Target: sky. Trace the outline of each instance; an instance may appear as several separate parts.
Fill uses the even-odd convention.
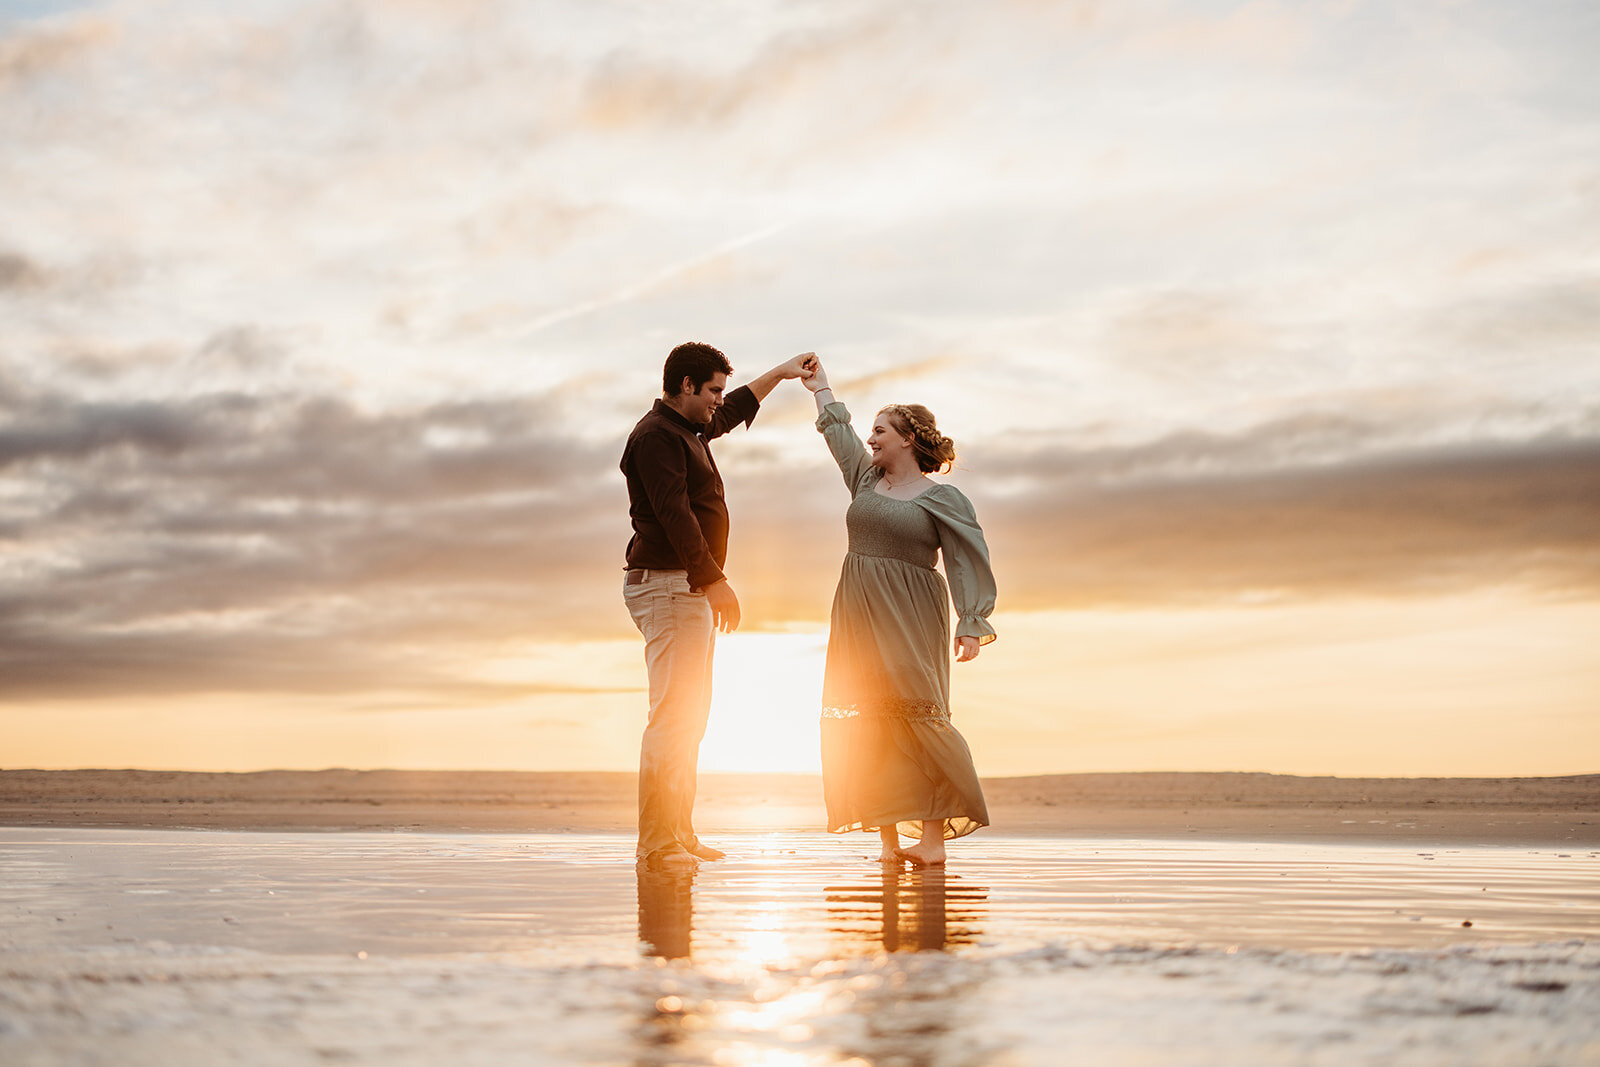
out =
[[[953,714],[985,775],[1188,769],[1353,775],[1545,775],[1600,771],[1600,72],[1600,9],[1587,2],[843,2],[379,0],[55,2],[0,3],[0,766],[237,770],[321,766],[629,770],[645,712],[643,650],[619,597],[627,521],[620,444],[659,390],[660,362],[676,342],[703,339],[727,351],[740,382],[799,352],[817,351],[860,429],[887,402],[926,403],[960,452],[952,480],[978,507],[1000,582],[995,645],[953,671]],[[813,426],[810,394],[786,382],[751,426],[716,443],[734,524],[728,571],[744,605],[744,627],[721,644],[704,769],[815,771],[817,698],[848,497]]]

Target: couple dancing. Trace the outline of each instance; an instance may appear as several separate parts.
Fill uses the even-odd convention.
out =
[[[949,721],[949,658],[968,662],[996,635],[986,619],[995,604],[995,587],[984,538],[969,500],[955,487],[926,477],[953,464],[954,444],[939,433],[932,414],[919,405],[891,405],[878,412],[864,445],[814,353],[797,356],[734,390],[726,386],[732,368],[721,350],[695,341],[674,348],[663,367],[663,396],[634,428],[622,456],[634,533],[627,550],[624,600],[645,641],[650,709],[640,754],[638,859],[652,867],[688,867],[724,854],[698,840],[692,826],[698,752],[709,712],[715,634],[738,627],[740,604],[724,573],[730,522],[709,441],[755,418],[761,402],[783,379],[798,379],[816,396],[817,423],[853,497],[845,516],[850,542],[833,602],[822,704],[821,737],[825,801],[830,832],[879,831],[883,846],[879,860],[935,867],[945,862],[945,842],[988,824],[986,806],[967,745]],[[951,642],[950,598],[959,619]],[[941,554],[950,587],[934,567]],[[900,834],[920,841],[901,849]]]

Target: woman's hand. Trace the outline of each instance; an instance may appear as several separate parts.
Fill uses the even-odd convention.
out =
[[[820,361],[814,354],[810,354],[808,363],[806,365],[808,373],[802,377],[803,386],[814,393],[818,393],[829,388],[828,379]]]
[[[816,361],[815,353],[806,352],[792,358],[774,369],[784,379],[799,378],[803,380],[807,378],[811,367]]]
[[[977,638],[969,636],[962,636],[955,639],[956,662],[967,662],[978,657],[980,650],[980,644]]]
[[[764,400],[781,381],[797,378],[805,379],[810,372],[808,368],[815,359],[814,354],[807,352],[793,357],[750,381],[746,384],[758,401]]]

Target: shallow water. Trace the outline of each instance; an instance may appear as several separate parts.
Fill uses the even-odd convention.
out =
[[[624,835],[330,834],[0,829],[0,1060],[9,1063],[221,1062],[870,1064],[1360,1062],[1600,1063],[1600,853],[1590,851],[977,837],[954,843],[948,871],[883,870],[867,835],[755,834],[718,836],[731,858],[689,874],[637,872]]]
[[[985,837],[958,842],[948,870],[885,869],[875,862],[876,838],[789,833],[719,836],[731,857],[686,876],[634,871],[630,839],[620,835],[333,834],[0,829],[0,938],[32,945],[142,942],[229,946],[276,953],[523,953],[558,962],[626,961],[648,941],[666,954],[710,961],[804,959],[926,947],[968,953],[1027,948],[1077,936],[1125,942],[1324,950],[1542,941],[1600,936],[1600,852],[1539,849],[1406,847]]]

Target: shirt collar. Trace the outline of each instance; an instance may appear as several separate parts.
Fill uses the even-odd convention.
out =
[[[653,412],[664,417],[697,436],[704,432],[706,427],[702,425],[697,426],[661,399],[654,401]]]

